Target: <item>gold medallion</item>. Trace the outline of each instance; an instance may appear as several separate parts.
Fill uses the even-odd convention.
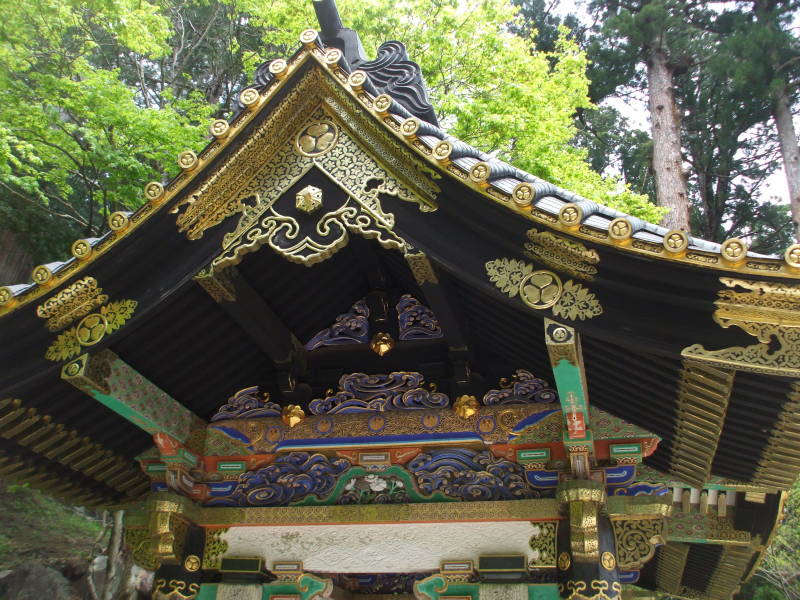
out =
[[[601,558],[601,563],[603,567],[607,570],[614,570],[616,566],[616,561],[612,553],[607,551],[602,553]]]
[[[557,563],[559,570],[565,571],[570,568],[571,563],[571,559],[569,553],[563,552],[559,555]]]

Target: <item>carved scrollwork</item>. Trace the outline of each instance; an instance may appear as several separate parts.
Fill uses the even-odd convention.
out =
[[[636,520],[616,520],[612,521],[616,544],[618,562],[620,570],[638,570],[653,557],[658,546],[665,543],[664,534],[664,528],[665,524],[663,519],[638,519]]]

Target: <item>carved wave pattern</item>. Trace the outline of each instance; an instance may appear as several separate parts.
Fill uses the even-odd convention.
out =
[[[369,375],[362,373],[355,373],[342,376],[339,382],[340,391],[326,398],[313,400],[309,405],[310,412],[315,415],[330,414],[344,414],[364,412],[377,412],[397,410],[412,410],[449,407],[449,399],[447,395],[423,387],[424,379],[420,373],[412,372],[393,372],[389,374]]]
[[[387,41],[380,46],[375,60],[360,64],[358,68],[368,73],[371,81],[380,93],[387,93],[400,102],[412,114],[425,121],[438,126],[436,114],[428,98],[426,87],[420,67],[414,62],[409,60],[405,46],[399,41]]]
[[[417,479],[417,483],[421,492],[428,495],[438,491],[455,498],[470,501],[508,500],[536,498],[541,496],[539,492],[530,488],[526,482],[523,468],[516,463],[495,457],[488,451],[478,452],[466,449],[446,449],[420,454],[408,464],[408,468]]]
[[[305,344],[305,348],[310,351],[325,346],[367,343],[369,334],[369,325],[368,318],[370,314],[369,309],[364,299],[353,304],[349,312],[339,315],[333,325],[319,332]]]
[[[443,338],[443,332],[432,310],[410,295],[406,294],[401,297],[396,306],[398,316],[399,338],[402,341],[410,340]]]
[[[206,503],[210,506],[258,506],[265,507],[284,506],[311,493],[323,498],[332,491],[340,475],[352,467],[351,463],[343,458],[332,459],[320,454],[312,454],[305,452],[295,452],[277,458],[274,463],[262,469],[242,474],[233,492],[228,496],[221,498],[215,498]]]
[[[510,384],[504,386],[501,380],[501,389],[490,390],[483,396],[483,404],[487,406],[499,405],[522,404],[535,402],[542,403],[558,402],[558,394],[545,380],[537,378],[529,371],[520,368],[515,373]]]
[[[211,422],[231,419],[257,418],[264,417],[277,417],[281,416],[281,408],[277,403],[268,402],[269,395],[259,392],[258,386],[243,389],[237,392],[229,399],[227,403],[220,408],[215,415],[211,417]]]

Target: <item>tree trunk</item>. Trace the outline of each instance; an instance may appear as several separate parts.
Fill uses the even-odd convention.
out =
[[[117,591],[120,587],[121,580],[120,573],[120,555],[122,550],[124,521],[123,523],[124,510],[116,510],[113,514],[113,525],[107,553],[107,566],[105,580],[105,587],[102,596],[102,600],[113,600],[117,595]]]
[[[667,53],[662,50],[651,50],[647,66],[649,101],[653,147],[653,165],[655,176],[657,204],[671,210],[662,220],[661,224],[670,229],[690,230],[688,199],[686,184],[683,175],[680,132],[681,119],[676,106],[673,93],[672,70],[668,63]]]
[[[796,240],[800,242],[800,151],[793,122],[789,98],[784,88],[774,96],[773,114],[777,129],[789,194],[794,235]]]

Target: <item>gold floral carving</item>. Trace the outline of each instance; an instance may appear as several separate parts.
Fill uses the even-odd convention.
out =
[[[570,280],[562,283],[561,279],[552,271],[535,270],[533,266],[517,259],[501,258],[486,263],[486,270],[490,280],[503,292],[511,298],[519,296],[526,305],[536,310],[551,308],[553,314],[571,320],[581,320],[590,319],[602,314],[603,309],[595,295],[582,285]]]
[[[192,600],[197,597],[201,586],[197,583],[188,583],[181,580],[171,579],[168,583],[166,579],[157,579],[154,584],[152,596],[154,600]]]
[[[715,303],[716,307],[713,318],[723,328],[735,326],[756,337],[759,343],[744,347],[739,346],[709,351],[697,343],[682,350],[682,356],[715,365],[766,374],[800,377],[800,285],[750,281],[724,277],[719,280],[729,288],[741,288],[748,291],[721,290]]]
[[[71,358],[81,353],[83,348],[97,344],[108,334],[112,333],[121,327],[131,318],[138,303],[133,300],[121,300],[102,306],[98,312],[88,314],[76,325],[62,332],[52,343],[44,355],[47,360],[59,361]]]
[[[229,530],[227,527],[213,529],[205,529],[205,543],[203,555],[203,570],[216,570],[220,569],[222,557],[228,549],[228,542],[222,539],[223,534]]]
[[[626,520],[612,520],[612,524],[615,538],[618,564],[621,570],[638,570],[655,555],[656,547],[665,543],[664,536],[664,519],[642,519]]]
[[[558,521],[553,522],[532,522],[534,531],[529,541],[529,545],[534,555],[530,560],[529,567],[534,568],[556,568],[556,550]]]
[[[559,590],[561,597],[567,600],[619,600],[622,596],[622,588],[619,582],[610,582],[603,580],[592,580],[590,583],[590,590],[587,590],[587,583],[584,581],[578,581],[568,580],[563,584],[559,584]]]
[[[47,320],[47,326],[50,331],[57,331],[79,319],[107,301],[109,296],[103,294],[96,279],[92,277],[84,277],[64,289],[37,307],[37,316]]]
[[[580,243],[547,231],[542,231],[532,228],[527,232],[527,236],[530,241],[525,244],[526,256],[533,260],[544,264],[556,270],[567,274],[579,279],[592,280],[597,273],[595,265],[599,263],[600,258],[596,251],[588,249]]]

